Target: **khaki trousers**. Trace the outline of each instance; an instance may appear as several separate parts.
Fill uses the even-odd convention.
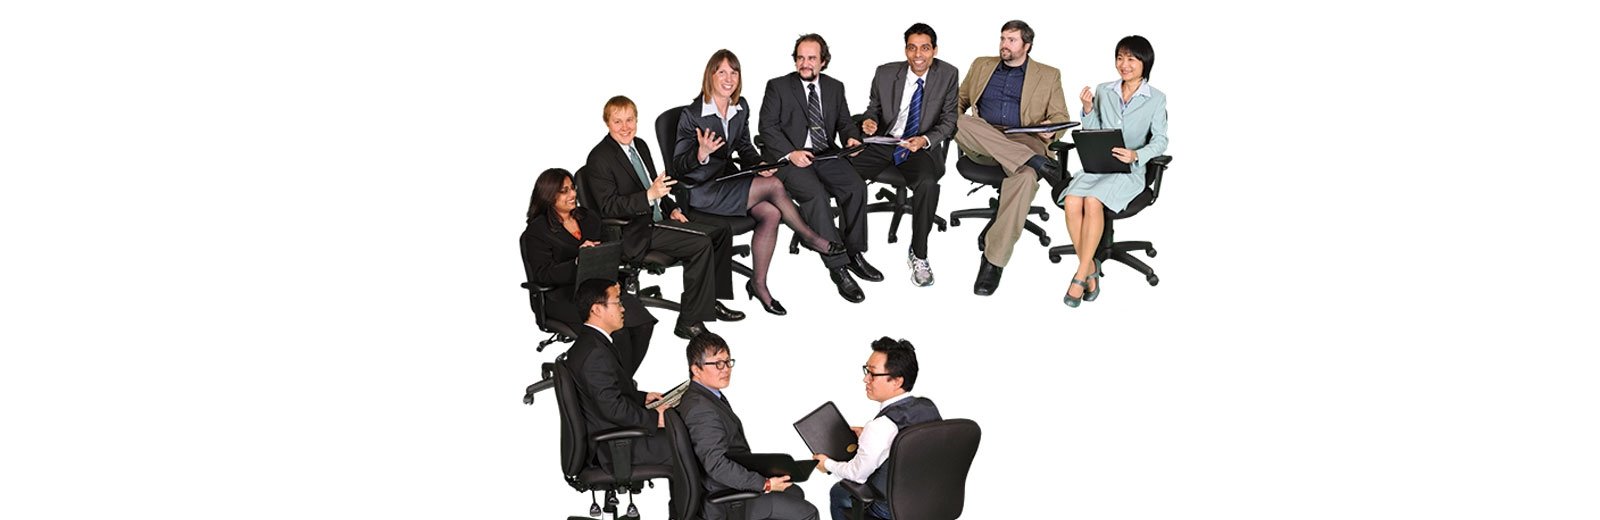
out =
[[[964,115],[959,118],[955,140],[969,156],[983,155],[972,159],[981,163],[998,163],[1007,175],[1000,188],[997,211],[986,235],[984,255],[989,263],[1002,267],[1007,265],[1013,249],[1023,230],[1029,210],[1039,188],[1039,176],[1026,162],[1036,155],[1050,157],[1047,143],[1033,134],[1005,134],[980,117]]]

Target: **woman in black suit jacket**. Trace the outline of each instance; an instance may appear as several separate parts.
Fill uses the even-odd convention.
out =
[[[561,168],[553,168],[544,171],[538,178],[530,198],[526,227],[519,240],[527,277],[530,282],[558,288],[547,293],[545,305],[546,318],[562,321],[576,328],[581,327],[588,316],[587,309],[578,309],[574,299],[576,260],[580,248],[600,244],[603,231],[598,218],[577,207],[572,174]],[[637,371],[648,349],[656,319],[635,295],[623,293],[620,298],[624,309],[624,328],[613,334],[612,338],[622,362],[630,377]]]
[[[776,169],[762,171],[758,175],[725,181],[711,182],[719,175],[740,170],[733,156],[737,151],[739,161],[751,167],[761,157],[751,140],[748,122],[750,115],[748,104],[741,96],[740,65],[737,56],[723,48],[712,55],[705,68],[701,94],[685,108],[680,118],[673,156],[674,171],[694,185],[689,191],[689,206],[703,212],[727,216],[749,215],[757,221],[752,240],[753,274],[746,288],[751,296],[759,299],[767,313],[786,315],[784,307],[772,297],[767,286],[767,273],[777,240],[777,227],[780,221],[802,237],[801,244],[810,249],[830,255],[843,254],[844,245],[821,238],[804,221],[779,179],[772,176]]]

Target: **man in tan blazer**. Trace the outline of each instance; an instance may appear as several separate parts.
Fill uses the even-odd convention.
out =
[[[1029,59],[1034,33],[1025,21],[1013,20],[1001,27],[1000,56],[976,58],[958,91],[958,108],[961,113],[955,139],[965,155],[980,164],[1000,164],[1007,176],[1001,186],[998,208],[985,238],[985,246],[974,288],[975,294],[988,296],[997,288],[1002,272],[1023,229],[1028,210],[1038,190],[1040,177],[1055,185],[1061,183],[1060,165],[1049,156],[1048,144],[1054,140],[1055,133],[1003,134],[1003,128],[1069,122],[1059,69]]]

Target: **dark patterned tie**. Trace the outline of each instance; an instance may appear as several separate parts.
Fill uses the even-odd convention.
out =
[[[807,109],[807,115],[810,127],[809,132],[813,150],[823,150],[828,148],[828,143],[823,128],[823,121],[819,97],[816,90],[816,83],[808,84],[809,89]]]
[[[922,111],[924,87],[924,80],[920,78],[916,80],[917,87],[910,101],[906,126],[902,133],[902,140],[906,136],[918,134],[920,127],[920,119]],[[899,165],[905,162],[911,153],[909,149],[904,147],[897,147],[893,155],[894,163]]]

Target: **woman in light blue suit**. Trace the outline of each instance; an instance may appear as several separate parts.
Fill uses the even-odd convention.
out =
[[[1132,173],[1107,173],[1077,172],[1058,202],[1064,206],[1068,231],[1080,261],[1063,300],[1069,307],[1077,307],[1081,301],[1092,301],[1098,298],[1100,269],[1094,258],[1104,227],[1104,208],[1119,213],[1147,186],[1145,175],[1147,161],[1163,154],[1168,144],[1166,95],[1148,84],[1154,60],[1153,48],[1147,39],[1136,35],[1123,38],[1116,46],[1115,61],[1120,80],[1101,84],[1092,91],[1086,86],[1081,92],[1083,129],[1117,128],[1122,130],[1123,141],[1129,148],[1115,148],[1111,151],[1118,160],[1131,165]]]

